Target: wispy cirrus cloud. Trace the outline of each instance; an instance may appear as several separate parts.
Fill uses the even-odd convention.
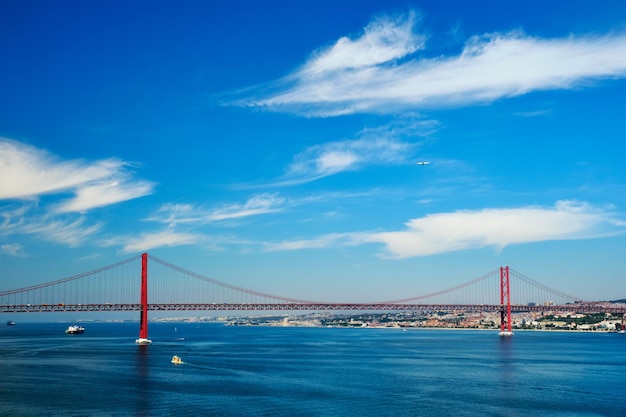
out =
[[[74,160],[62,160],[44,150],[7,138],[0,138],[0,171],[3,175],[0,179],[0,200],[35,198],[42,195],[74,193],[75,197],[67,199],[54,205],[53,211],[57,213],[80,212],[129,200],[151,194],[154,187],[154,183],[135,179],[129,170],[130,164],[115,158],[94,161]]]
[[[151,182],[139,181],[134,182],[125,180],[126,175],[121,175],[116,178],[106,181],[96,182],[92,184],[85,184],[75,190],[76,196],[55,206],[53,210],[58,213],[77,212],[84,212],[93,208],[102,207],[130,200],[151,194],[154,186]]]
[[[306,183],[342,172],[357,170],[368,165],[381,165],[401,163],[406,162],[413,153],[414,145],[396,140],[381,137],[377,139],[361,139],[349,141],[333,142],[312,146],[296,156],[288,168],[284,176],[272,185],[292,185]]]
[[[19,257],[26,257],[28,256],[24,249],[23,245],[15,243],[11,244],[6,244],[0,245],[0,254],[5,254],[10,256]]]
[[[88,225],[85,218],[82,216],[76,219],[42,218],[30,222],[20,229],[21,233],[37,235],[51,242],[65,244],[71,247],[77,247],[86,240],[101,230],[103,225],[99,223]]]
[[[194,233],[177,232],[172,229],[165,229],[165,230],[154,232],[147,232],[139,234],[139,236],[121,236],[107,240],[102,244],[105,246],[122,246],[121,253],[125,254],[142,252],[157,248],[166,247],[172,247],[197,244],[205,239],[203,235]]]
[[[406,117],[382,126],[365,129],[359,133],[358,139],[329,142],[310,147],[294,156],[292,163],[287,167],[285,174],[270,185],[275,186],[288,186],[306,183],[343,172],[360,170],[369,166],[380,165],[392,165],[408,163],[415,155],[416,150],[420,148],[421,142],[410,140],[416,137],[422,138],[436,132],[440,127],[440,123],[436,120],[413,117]]]
[[[609,210],[591,205],[585,202],[567,201],[559,201],[552,207],[528,207],[504,209],[490,209],[434,214],[408,221],[405,230],[386,232],[373,232],[335,233],[310,239],[287,241],[264,245],[267,251],[291,250],[380,243],[385,246],[387,252],[381,256],[392,258],[403,258],[433,255],[465,250],[479,249],[491,247],[500,250],[510,245],[545,241],[589,239],[612,236],[626,233],[626,221],[620,219]]]
[[[364,28],[362,35],[356,39],[345,37],[340,38],[333,46],[316,52],[301,71],[312,76],[323,74],[333,71],[339,71],[373,66],[401,58],[424,48],[426,36],[414,33],[413,29],[419,18],[418,14],[413,11],[405,15],[389,16],[380,16],[376,18]]]
[[[89,224],[84,216],[77,217],[71,216],[52,216],[48,214],[43,214],[37,213],[33,205],[26,204],[21,206],[12,208],[4,207],[0,210],[0,236],[25,235],[32,235],[38,238],[49,242],[65,244],[71,247],[77,247],[102,229],[103,224],[99,223]]]
[[[425,58],[425,36],[416,33],[415,12],[405,16],[378,18],[368,25],[360,36],[353,38],[342,37],[333,45],[314,53],[302,68],[271,85],[271,91],[258,91],[257,95],[234,100],[230,104],[259,107],[275,111],[287,111],[315,117],[325,117],[363,112],[384,113],[486,103],[539,90],[575,88],[593,80],[626,77],[626,33],[613,33],[602,36],[588,35],[549,39],[530,36],[519,31],[485,34],[469,38],[460,54]]]
[[[286,200],[275,193],[265,193],[252,196],[243,203],[239,203],[223,204],[216,207],[204,207],[188,204],[175,204],[171,203],[165,204],[153,215],[148,218],[147,220],[169,224],[171,226],[178,224],[204,224],[272,213],[282,211]]]
[[[519,112],[514,113],[514,115],[522,117],[533,117],[546,116],[551,114],[553,112],[550,110],[537,110],[533,111]]]
[[[309,239],[304,239],[288,240],[280,242],[269,242],[263,243],[263,249],[269,252],[278,251],[286,251],[306,249],[319,249],[331,247],[355,245],[361,243],[358,238],[359,234],[345,233],[332,233]]]
[[[153,183],[135,179],[129,169],[131,164],[114,158],[93,161],[79,160],[64,160],[46,151],[12,139],[0,138],[0,200],[9,201],[4,207],[0,207],[0,235],[31,235],[42,240],[78,247],[103,229],[103,223],[90,223],[82,213],[95,208],[107,206],[151,194],[154,187]],[[8,246],[4,251],[15,249],[16,254],[24,249]],[[43,205],[40,200],[43,196],[49,197],[47,201],[54,201]],[[67,194],[74,194],[74,197],[67,198]]]

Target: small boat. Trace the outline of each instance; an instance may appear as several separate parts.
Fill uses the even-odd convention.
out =
[[[66,329],[65,333],[70,334],[80,334],[84,333],[85,329],[84,327],[76,325],[71,325]]]
[[[176,364],[183,364],[183,363],[182,359],[178,356],[174,355],[171,360],[171,363]]]
[[[7,321],[6,324],[8,326],[14,326],[17,324],[13,321]]]

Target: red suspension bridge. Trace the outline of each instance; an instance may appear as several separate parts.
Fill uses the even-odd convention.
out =
[[[293,311],[327,311],[352,310],[457,312],[462,311],[487,312],[499,312],[501,316],[501,332],[511,332],[511,313],[518,312],[567,311],[581,313],[597,312],[626,314],[626,306],[610,306],[587,302],[582,299],[548,287],[508,267],[501,267],[482,276],[453,287],[433,293],[400,299],[367,303],[343,303],[306,300],[273,295],[239,287],[192,272],[145,253],[129,259],[89,272],[33,286],[0,292],[0,313],[140,311],[140,340],[147,339],[147,311],[183,311],[187,310],[226,311],[260,311],[264,310]]]

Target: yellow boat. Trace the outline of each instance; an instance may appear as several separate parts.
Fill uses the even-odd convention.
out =
[[[171,361],[171,363],[176,364],[183,364],[183,362],[181,358],[175,355],[174,355]]]

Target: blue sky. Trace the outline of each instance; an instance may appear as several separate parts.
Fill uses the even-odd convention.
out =
[[[465,282],[505,264],[546,285],[589,299],[626,298],[626,2],[525,2],[409,1],[87,1],[0,1],[0,11],[0,291],[58,279],[126,259],[143,251],[201,274],[253,290],[302,299],[363,302],[424,294]]]

